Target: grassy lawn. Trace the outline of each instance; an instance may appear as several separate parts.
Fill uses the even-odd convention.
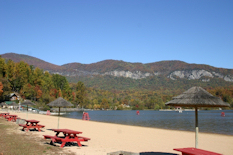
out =
[[[45,144],[45,141],[42,136],[41,139],[35,136],[28,136],[27,134],[23,134],[17,133],[18,127],[19,126],[15,123],[11,122],[7,122],[4,118],[0,117],[0,155],[48,155],[52,154],[73,155],[75,154],[71,152],[68,152],[59,147],[56,147]]]

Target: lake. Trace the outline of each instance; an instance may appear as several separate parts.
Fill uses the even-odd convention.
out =
[[[138,126],[147,127],[167,129],[176,130],[195,131],[195,111],[184,111],[180,113],[176,111],[164,111],[144,110],[140,110],[140,114],[136,116],[136,110],[129,110],[105,111],[99,110],[97,111],[87,111],[91,120],[93,121],[122,124]],[[233,135],[233,110],[199,110],[198,113],[199,128],[199,132],[214,133],[220,134]],[[70,112],[61,116],[64,117],[79,119],[82,119],[83,112]],[[225,117],[221,117],[221,112],[225,112]]]

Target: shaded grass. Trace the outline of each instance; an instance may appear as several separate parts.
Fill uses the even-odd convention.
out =
[[[14,155],[18,154],[23,155],[46,155],[51,154],[74,155],[74,153],[65,151],[61,148],[56,147],[47,145],[44,140],[43,138],[39,138],[35,136],[31,135],[29,136],[26,134],[21,134],[17,133],[18,128],[17,124],[12,122],[8,122],[4,119],[0,117],[0,155]]]

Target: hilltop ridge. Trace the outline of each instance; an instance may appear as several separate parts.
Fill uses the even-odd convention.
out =
[[[82,64],[77,62],[73,63],[68,63],[61,66],[55,65],[51,63],[27,55],[11,53],[7,53],[5,54],[1,54],[2,58],[14,60],[12,61],[16,62],[23,61],[29,64],[40,68],[53,74],[59,74],[67,77],[70,82],[74,82],[83,81],[88,86],[93,87],[97,87],[102,88],[104,83],[108,82],[109,85],[117,85],[121,83],[126,86],[118,86],[123,89],[132,87],[127,85],[123,81],[129,81],[134,86],[131,88],[139,88],[143,78],[145,83],[148,83],[148,88],[154,89],[156,86],[160,86],[159,82],[162,83],[166,83],[163,81],[168,81],[168,87],[173,87],[170,85],[174,85],[174,82],[183,85],[183,83],[191,83],[195,82],[199,85],[213,85],[217,86],[228,85],[233,85],[233,70],[229,69],[219,68],[208,65],[198,64],[190,64],[179,60],[163,61],[156,62],[143,64],[144,63],[134,63],[126,62],[119,60],[104,60],[99,62],[88,64]],[[120,80],[122,82],[115,82]],[[140,81],[133,81],[138,80]]]

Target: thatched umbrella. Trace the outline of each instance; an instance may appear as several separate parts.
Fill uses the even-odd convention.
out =
[[[20,104],[22,105],[26,105],[27,107],[27,120],[28,118],[28,105],[35,105],[35,103],[34,103],[29,100],[26,100]]]
[[[29,100],[25,100],[25,101],[20,104],[23,105],[27,105],[27,112],[28,110],[28,105],[35,105],[35,103],[34,103]]]
[[[2,102],[1,104],[0,102],[0,106],[3,106],[1,107],[6,106],[8,105],[4,102]],[[7,110],[8,112],[8,107]]]
[[[194,107],[195,109],[195,127],[196,131],[195,138],[196,139],[195,146],[197,149],[198,145],[198,107],[227,107],[231,106],[229,104],[224,102],[218,97],[216,97],[211,94],[202,88],[200,87],[192,87],[180,95],[172,98],[172,100],[166,103],[165,104],[165,105],[170,106],[190,107]]]
[[[49,103],[48,106],[57,107],[59,108],[58,117],[58,127],[56,128],[59,128],[59,124],[60,110],[61,107],[69,107],[74,105],[61,97],[60,97],[55,100]]]
[[[6,105],[3,101],[2,103],[1,101],[0,106],[2,106]]]

